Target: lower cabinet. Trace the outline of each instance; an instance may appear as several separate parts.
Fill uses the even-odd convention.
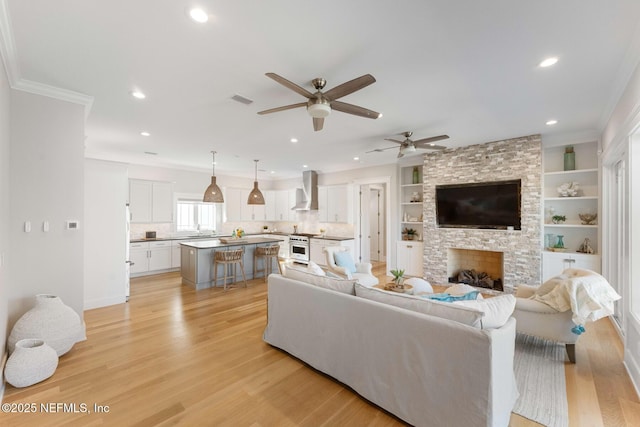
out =
[[[542,258],[542,280],[543,282],[561,273],[568,268],[586,269],[591,270],[597,273],[601,273],[601,265],[600,256],[595,254],[569,253],[545,251],[544,250]]]
[[[180,268],[181,264],[181,256],[180,241],[172,241],[171,246],[171,268]]]
[[[156,242],[138,242],[130,244],[130,259],[133,263],[130,268],[130,275],[141,275],[155,271],[168,270],[172,268],[172,241],[158,241]]]
[[[409,276],[422,277],[424,272],[423,267],[423,243],[419,241],[398,241],[397,243],[396,264],[395,269],[401,269],[405,271],[405,275]]]

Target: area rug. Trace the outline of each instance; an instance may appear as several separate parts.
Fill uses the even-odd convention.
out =
[[[517,383],[520,396],[514,407],[513,412],[548,427],[567,427],[568,423],[566,389],[564,365],[565,355],[564,345],[552,342],[535,337],[521,334],[517,334],[516,338],[514,368]]]

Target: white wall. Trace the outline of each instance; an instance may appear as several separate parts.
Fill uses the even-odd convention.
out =
[[[625,364],[631,376],[637,390],[640,390],[640,307],[633,308],[632,303],[640,294],[640,240],[639,224],[640,218],[640,180],[636,170],[640,167],[640,155],[638,155],[638,141],[632,142],[630,135],[640,127],[640,66],[637,66],[606,125],[601,137],[603,151],[602,162],[604,167],[608,167],[622,156],[627,159],[627,170],[636,172],[629,173],[630,177],[627,184],[630,210],[627,228],[630,232],[629,283],[621,284],[627,288],[625,294],[630,296],[627,301],[622,301],[623,316],[625,320],[624,330]],[[608,249],[607,245],[618,244],[614,236],[603,236],[603,253],[607,253]],[[603,204],[603,219],[610,217],[611,207]]]
[[[125,212],[128,190],[127,164],[87,159],[84,168],[85,186],[84,198],[85,214],[84,241],[84,308],[89,309],[126,302],[126,271],[125,267],[127,239],[126,231]]]
[[[34,295],[41,293],[55,294],[81,316],[83,311],[84,187],[84,106],[19,91],[11,90],[10,146],[10,180],[11,184],[10,203],[9,234],[11,245],[8,295],[10,327],[25,312],[34,305]],[[66,230],[64,222],[68,220],[78,220],[80,228],[76,230]],[[24,232],[24,221],[31,221],[31,233]],[[43,221],[49,221],[51,231],[43,232]]]
[[[5,351],[5,345],[8,334],[8,310],[9,288],[10,284],[8,271],[10,262],[9,249],[10,249],[9,228],[10,202],[10,176],[9,172],[10,158],[10,88],[4,66],[0,65],[0,360]],[[0,388],[4,383],[3,379],[0,374]]]

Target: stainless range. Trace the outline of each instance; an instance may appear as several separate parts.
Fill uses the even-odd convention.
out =
[[[312,234],[304,234],[300,233],[298,234],[293,234],[289,236],[289,247],[290,249],[289,254],[290,258],[295,262],[304,264],[308,264],[310,259],[310,237],[315,236]]]

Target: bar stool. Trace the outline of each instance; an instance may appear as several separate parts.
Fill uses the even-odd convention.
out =
[[[253,269],[253,275],[254,279],[257,278],[257,272],[264,272],[265,283],[269,274],[271,274],[273,261],[275,259],[278,269],[281,275],[282,272],[278,258],[279,252],[279,245],[273,245],[269,246],[257,247],[254,252]],[[257,266],[259,257],[263,259],[263,269],[258,269]]]
[[[233,284],[236,280],[236,268],[239,263],[245,287],[247,287],[243,261],[244,248],[231,250],[219,251],[214,251],[214,286],[217,286],[218,272],[218,265],[222,265],[224,269],[224,274],[223,279],[225,292],[227,289],[227,280],[231,278]],[[229,268],[233,264],[233,275],[228,277]]]

